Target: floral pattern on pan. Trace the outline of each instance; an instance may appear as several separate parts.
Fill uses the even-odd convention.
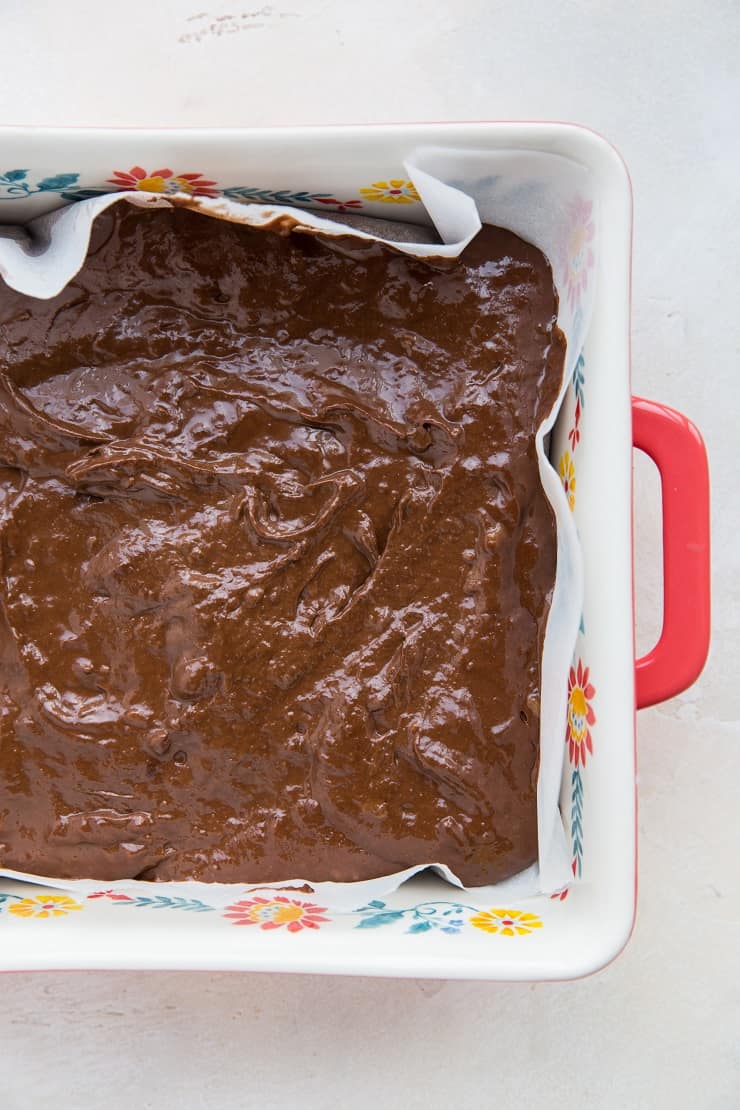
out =
[[[582,876],[584,846],[583,839],[584,785],[583,776],[587,755],[593,755],[593,744],[591,728],[597,719],[592,704],[597,691],[590,680],[590,670],[579,657],[570,669],[568,687],[568,705],[566,731],[566,742],[571,773],[571,802],[570,829],[572,844],[572,855],[571,868],[575,879]]]
[[[243,203],[267,204],[268,203],[298,207],[320,205],[337,210],[341,212],[355,210],[363,208],[363,202],[356,198],[341,200],[329,193],[313,193],[303,190],[295,191],[287,189],[277,191],[248,186],[225,187],[222,194],[227,198]]]
[[[80,173],[64,172],[39,177],[27,169],[12,169],[0,174],[0,200],[22,200],[38,194],[57,194],[62,200],[71,201],[81,200],[117,191],[140,191],[163,195],[183,194],[191,196],[213,198],[221,196],[243,203],[274,204],[302,207],[316,206],[342,212],[362,209],[366,203],[412,205],[420,203],[420,197],[412,182],[404,178],[387,177],[357,189],[357,195],[345,198],[339,197],[330,192],[314,192],[304,189],[286,188],[277,190],[251,185],[220,185],[218,181],[200,172],[177,170],[166,167],[147,169],[139,164],[125,169],[114,169],[104,181],[80,184]]]
[[[392,204],[412,204],[420,201],[418,193],[411,181],[400,179],[391,179],[374,182],[370,187],[360,189],[360,193],[366,200],[371,201]]]
[[[503,936],[523,936],[543,927],[542,919],[537,914],[518,909],[494,908],[483,910],[459,902],[431,901],[400,909],[388,908],[383,901],[373,901],[353,912],[365,915],[355,928],[367,929],[393,925],[409,924],[403,931],[410,934],[418,934],[436,930],[448,934],[460,934],[468,925],[490,934],[499,934]]]
[[[571,512],[575,511],[576,497],[576,472],[573,457],[567,449],[562,455],[558,463],[558,471],[566,496]]]
[[[570,762],[574,767],[585,766],[587,753],[593,755],[593,746],[590,728],[596,722],[595,714],[591,703],[596,691],[590,680],[590,672],[579,657],[576,664],[570,668],[568,684],[568,712],[566,730],[566,741],[568,745]]]
[[[326,908],[313,903],[296,900],[277,895],[271,898],[259,897],[238,901],[227,907],[223,916],[237,925],[257,925],[264,930],[273,930],[284,926],[291,934],[306,929],[317,929],[330,920],[324,916]]]
[[[585,379],[584,372],[585,363],[582,352],[578,357],[572,375],[572,384],[575,401],[573,423],[568,433],[568,439],[571,446],[571,451],[574,452],[581,438],[581,420],[585,401],[584,390]]]
[[[135,896],[109,889],[92,892],[82,904],[68,895],[45,893],[28,897],[0,892],[0,915],[5,909],[17,919],[58,919],[85,908],[87,903],[105,898],[111,905],[185,912],[213,912],[222,923],[239,926],[256,925],[262,931],[285,930],[287,934],[315,931],[325,926],[346,926],[353,918],[360,917],[353,928],[366,931],[393,926],[411,936],[432,932],[454,936],[472,928],[488,934],[506,937],[525,936],[543,928],[544,923],[540,915],[520,908],[499,908],[481,909],[464,903],[440,900],[421,902],[408,907],[394,908],[379,900],[374,900],[354,911],[330,914],[327,908],[313,903],[276,894],[240,899],[223,908],[195,899],[160,895]],[[568,893],[566,889],[552,897],[562,901]]]
[[[74,173],[60,173],[46,176],[33,180],[29,180],[29,169],[12,169],[0,174],[0,200],[10,200],[15,201],[22,200],[37,194],[60,194],[63,198],[66,192],[75,189],[80,174]]]
[[[585,399],[585,361],[582,352],[576,360],[569,385],[574,402],[572,422],[567,435],[568,442],[570,446],[563,451],[558,461],[557,468],[571,511],[575,512],[577,479],[576,468],[576,449],[581,439],[581,425]]]
[[[542,921],[539,916],[533,913],[509,909],[493,909],[476,913],[469,922],[477,928],[492,934],[499,933],[503,936],[517,936],[526,935],[537,929],[542,928]]]
[[[592,245],[595,237],[595,225],[593,217],[593,203],[576,194],[568,206],[568,221],[566,234],[562,247],[560,260],[565,290],[569,304],[574,310],[582,303],[590,278],[590,273],[595,263],[595,257]]]
[[[212,911],[217,908],[195,898],[187,898],[180,896],[150,895],[129,895],[111,890],[98,891],[88,895],[88,899],[107,898],[120,905],[147,907],[155,909],[175,909],[192,912],[203,912]]]
[[[155,169],[149,173],[140,166],[134,166],[128,171],[115,170],[111,178],[106,183],[113,186],[115,190],[137,190],[162,194],[183,193],[194,196],[217,197],[221,192],[215,180],[206,179],[202,173],[184,173],[176,174],[169,168]]]
[[[18,917],[30,919],[46,919],[62,917],[72,912],[80,910],[84,907],[71,896],[49,893],[27,897],[4,893],[0,893],[0,912],[6,908],[10,914]]]
[[[584,851],[584,774],[587,758],[593,756],[593,727],[597,719],[593,706],[596,690],[591,680],[589,667],[577,652],[569,669],[567,711],[565,736],[566,756],[569,775],[570,811],[570,835],[572,848],[571,869],[575,879],[582,878]],[[573,408],[567,435],[568,447],[562,453],[556,466],[572,512],[576,510],[576,458],[581,449],[582,422],[585,405],[585,357],[581,352],[576,361],[569,384],[569,401]],[[579,631],[580,640],[585,636],[585,621],[582,613]],[[584,213],[586,209],[574,203],[573,211]],[[565,411],[570,411],[570,406],[566,403]],[[564,896],[562,891],[553,897]]]

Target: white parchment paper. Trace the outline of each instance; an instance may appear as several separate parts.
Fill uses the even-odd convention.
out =
[[[147,207],[184,203],[208,215],[260,227],[284,220],[299,229],[391,243],[399,251],[416,256],[457,257],[485,222],[507,227],[541,249],[551,263],[560,304],[558,322],[567,339],[566,367],[559,399],[537,432],[537,449],[542,485],[555,513],[557,528],[557,574],[543,649],[538,794],[538,863],[506,882],[474,890],[478,899],[520,898],[559,890],[572,881],[566,838],[558,806],[562,770],[567,700],[567,678],[582,607],[582,573],[580,544],[561,482],[546,456],[546,438],[555,421],[588,325],[594,283],[580,280],[584,269],[593,268],[598,240],[595,234],[595,205],[588,170],[560,156],[520,151],[485,151],[430,148],[416,151],[405,164],[441,243],[430,244],[429,227],[418,226],[418,238],[407,223],[398,235],[391,224],[379,220],[376,234],[369,230],[370,220],[362,220],[362,230],[303,209],[240,203],[225,199],[163,197],[137,192],[111,194],[83,201],[39,218],[25,227],[0,228],[0,273],[8,285],[31,296],[49,298],[58,294],[84,264],[94,218],[111,205],[122,202]],[[418,866],[372,881],[353,883],[317,883],[309,876],[286,876],[283,882],[264,885],[187,882],[157,884],[157,891],[208,899],[211,904],[227,905],[238,891],[309,885],[325,906],[341,911],[387,894],[425,867]],[[101,888],[141,894],[151,893],[153,884],[135,881],[65,880],[0,869],[0,876],[88,894]],[[463,886],[447,868],[438,864],[433,869],[455,886]]]

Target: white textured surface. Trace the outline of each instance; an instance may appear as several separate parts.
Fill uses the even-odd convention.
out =
[[[734,424],[739,366],[740,146],[735,116],[740,98],[740,10],[734,2],[644,1],[463,0],[451,5],[420,0],[360,4],[345,0],[288,0],[270,5],[159,0],[126,21],[119,5],[80,0],[3,0],[0,122],[30,124],[257,124],[495,118],[567,118],[597,128],[619,147],[631,170],[635,194],[633,367],[635,392],[669,403],[694,418],[708,441],[713,480],[714,638],[709,667],[696,687],[671,703],[639,715],[640,893],[636,934],[622,957],[598,977],[572,984],[517,986],[198,974],[85,974],[13,975],[0,979],[0,1089],[5,1107],[209,1108],[303,1106],[311,1110],[504,1105],[728,1110],[740,1106],[740,902],[737,789],[740,773],[740,685],[736,678],[740,593],[736,539],[740,526]],[[640,466],[637,507],[638,616],[641,629],[655,629],[659,620],[655,484]]]

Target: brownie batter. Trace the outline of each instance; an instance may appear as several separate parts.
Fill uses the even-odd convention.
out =
[[[0,302],[0,866],[66,878],[240,881],[363,879],[434,860],[448,864],[468,886],[501,880],[536,860],[540,655],[555,566],[555,525],[538,478],[534,431],[554,402],[563,371],[564,342],[555,325],[557,300],[548,263],[539,251],[507,231],[485,226],[454,267],[437,268],[375,244],[351,248],[306,234],[251,230],[184,210],[139,211],[120,204],[97,220],[86,266],[57,298],[41,302],[2,288]]]

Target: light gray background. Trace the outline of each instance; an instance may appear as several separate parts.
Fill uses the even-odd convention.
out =
[[[478,1107],[740,1108],[740,888],[737,862],[740,753],[738,533],[740,529],[735,430],[738,415],[740,206],[740,7],[731,1],[549,0],[362,0],[201,0],[164,0],[130,5],[74,0],[0,0],[0,122],[31,124],[251,124],[509,118],[573,120],[598,129],[620,149],[630,167],[635,195],[633,391],[671,404],[694,418],[708,441],[713,480],[714,638],[709,667],[692,691],[639,717],[640,891],[636,932],[625,953],[608,970],[582,983],[518,986],[211,974],[17,974],[0,978],[0,1096],[5,1107],[142,1108],[407,1108]],[[647,464],[639,464],[637,494],[638,643],[648,648],[660,621],[658,488]]]

